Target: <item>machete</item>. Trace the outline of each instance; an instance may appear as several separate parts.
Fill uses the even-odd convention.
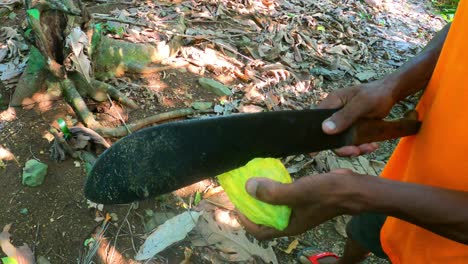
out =
[[[164,194],[207,178],[212,177],[244,165],[254,157],[283,157],[297,154],[313,152],[350,145],[357,145],[370,142],[376,142],[415,134],[419,130],[420,122],[408,119],[402,119],[395,121],[369,120],[359,120],[345,132],[335,135],[327,135],[322,132],[322,122],[338,110],[322,109],[312,110],[282,111],[247,114],[235,114],[227,116],[195,119],[173,122],[147,128],[129,135],[118,141],[100,155],[89,174],[85,186],[85,196],[91,201],[104,204],[117,204],[128,203]]]

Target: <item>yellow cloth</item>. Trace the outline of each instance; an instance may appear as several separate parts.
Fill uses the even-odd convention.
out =
[[[456,190],[468,191],[468,42],[468,0],[462,0],[460,3],[431,80],[417,108],[423,123],[422,127],[417,136],[402,139],[384,171],[382,177],[400,181],[441,187]],[[389,216],[382,229],[381,234],[381,240],[384,250],[394,264],[403,263],[419,264],[434,263],[468,263],[468,246],[449,240],[417,226]]]

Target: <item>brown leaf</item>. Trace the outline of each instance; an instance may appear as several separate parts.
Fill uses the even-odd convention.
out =
[[[199,220],[196,229],[195,229],[199,236],[191,241],[193,246],[211,246],[215,247],[220,251],[220,255],[225,261],[234,262],[248,261],[253,259],[253,256],[257,256],[267,263],[277,264],[278,261],[274,252],[271,246],[264,248],[258,244],[258,243],[255,239],[252,243],[246,236],[245,230],[233,231],[233,227],[227,224],[221,222],[217,222],[213,219],[213,215],[207,213],[203,213]]]
[[[291,254],[292,251],[297,248],[298,244],[299,244],[299,240],[297,239],[296,239],[292,241],[289,245],[287,249],[283,251],[287,254]]]

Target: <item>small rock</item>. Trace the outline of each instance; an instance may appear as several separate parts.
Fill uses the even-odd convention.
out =
[[[27,208],[21,208],[20,210],[20,214],[25,215],[26,215],[30,212],[29,211]]]
[[[209,102],[193,102],[191,105],[192,108],[196,110],[207,110],[212,108],[213,107],[213,103]]]
[[[31,187],[35,187],[40,186],[43,182],[47,173],[48,166],[45,164],[38,161],[34,159],[27,161],[23,169],[22,184]]]
[[[219,82],[212,79],[204,78],[200,78],[198,81],[201,86],[206,89],[214,93],[219,96],[228,96],[232,94],[231,90],[226,86]]]

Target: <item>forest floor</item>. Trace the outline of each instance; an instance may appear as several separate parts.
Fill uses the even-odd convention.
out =
[[[135,42],[157,42],[163,33],[153,28],[170,30],[176,18],[183,15],[187,27],[182,47],[176,58],[188,62],[187,66],[149,75],[128,75],[107,80],[138,103],[141,108],[131,111],[116,103],[87,101],[99,120],[107,120],[112,125],[117,125],[124,119],[130,121],[152,114],[190,106],[194,103],[205,102],[213,111],[211,115],[225,115],[246,112],[307,109],[318,103],[331,91],[377,79],[394,70],[419,51],[446,22],[434,14],[430,1],[403,0],[325,1],[283,0],[279,1],[259,0],[195,0],[189,1],[134,1],[130,3],[106,3],[85,2],[97,14],[101,14],[110,36]],[[194,192],[183,195],[173,194],[128,205],[112,205],[96,208],[91,206],[83,194],[83,186],[86,178],[85,167],[81,161],[69,157],[63,162],[52,161],[49,157],[52,137],[48,131],[50,126],[56,126],[57,118],[64,118],[70,126],[77,124],[77,119],[69,106],[63,100],[41,101],[45,97],[37,96],[34,103],[24,109],[11,107],[0,114],[0,226],[12,223],[12,243],[18,246],[27,243],[38,259],[40,255],[52,263],[87,263],[79,258],[90,254],[87,242],[99,227],[106,226],[105,236],[110,246],[102,250],[115,257],[111,263],[136,263],[133,259],[152,229],[169,218],[185,211],[192,206]],[[274,256],[246,258],[238,252],[229,252],[229,260],[250,263],[261,263],[275,258],[279,263],[297,263],[296,254],[303,248],[312,246],[325,251],[342,252],[345,239],[343,230],[348,217],[338,217],[298,236],[278,239],[270,243]],[[378,173],[391,154],[396,142],[384,142],[379,150],[363,158],[343,159],[335,157],[329,150],[315,155],[300,155],[282,159],[294,178],[328,171],[337,165],[367,172],[363,159]],[[19,48],[22,42],[18,33],[25,17],[22,7],[17,7],[3,18],[5,22],[0,30],[0,49],[10,54],[0,60],[0,69],[6,88],[0,91],[6,104],[13,93],[18,78],[6,65],[23,61],[27,55],[27,47]],[[226,253],[219,245],[193,246],[191,234],[187,238],[170,246],[147,263],[221,263],[227,261]],[[48,172],[44,183],[34,189],[21,184],[22,169],[29,159],[36,159],[48,165]],[[197,80],[202,77],[214,79],[231,88],[232,96],[218,96],[200,86]],[[390,118],[400,117],[406,111],[414,108],[418,98],[414,97],[400,102],[392,111]],[[364,263],[388,263],[372,256]],[[121,21],[131,21],[153,25],[146,28]],[[21,52],[11,53],[10,45],[16,45]],[[224,209],[212,208],[213,214],[224,213]],[[217,184],[214,179],[207,189],[216,189]],[[111,222],[102,221],[108,212],[112,218]]]

